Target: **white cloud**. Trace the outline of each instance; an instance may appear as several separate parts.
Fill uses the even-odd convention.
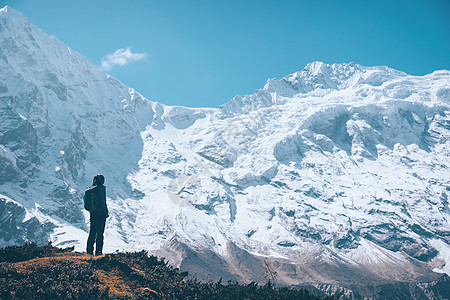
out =
[[[119,65],[120,66],[124,66],[131,62],[134,62],[142,60],[148,57],[148,54],[144,53],[132,53],[132,48],[131,47],[124,49],[122,48],[117,50],[112,54],[108,54],[103,57],[101,61],[101,68],[106,71],[110,70],[115,66]]]

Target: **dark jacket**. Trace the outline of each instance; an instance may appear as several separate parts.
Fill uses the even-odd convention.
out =
[[[94,207],[94,209],[90,211],[90,213],[97,212],[95,213],[101,212],[105,214],[106,215],[108,215],[108,210],[106,202],[106,188],[104,185],[100,184],[101,185],[92,186],[87,190],[94,190],[92,191],[96,194],[100,201],[100,206],[96,207]],[[86,192],[85,195],[84,197],[86,197]]]

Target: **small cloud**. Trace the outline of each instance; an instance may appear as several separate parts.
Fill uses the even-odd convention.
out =
[[[111,70],[114,66],[118,65],[120,66],[124,66],[131,62],[134,62],[142,60],[148,57],[148,54],[144,53],[132,53],[132,47],[124,49],[122,48],[117,50],[112,54],[108,54],[103,57],[101,61],[101,69],[107,71]]]

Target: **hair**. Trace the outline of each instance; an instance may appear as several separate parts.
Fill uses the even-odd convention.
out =
[[[104,184],[105,179],[103,175],[98,174],[94,176],[93,183],[94,186],[101,184]]]

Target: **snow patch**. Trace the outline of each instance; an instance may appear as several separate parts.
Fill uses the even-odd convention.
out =
[[[430,239],[430,244],[439,252],[438,256],[436,258],[441,260],[445,263],[444,264],[441,268],[434,268],[433,271],[439,273],[444,273],[450,276],[450,245],[441,240],[436,239],[432,239],[431,241]]]

